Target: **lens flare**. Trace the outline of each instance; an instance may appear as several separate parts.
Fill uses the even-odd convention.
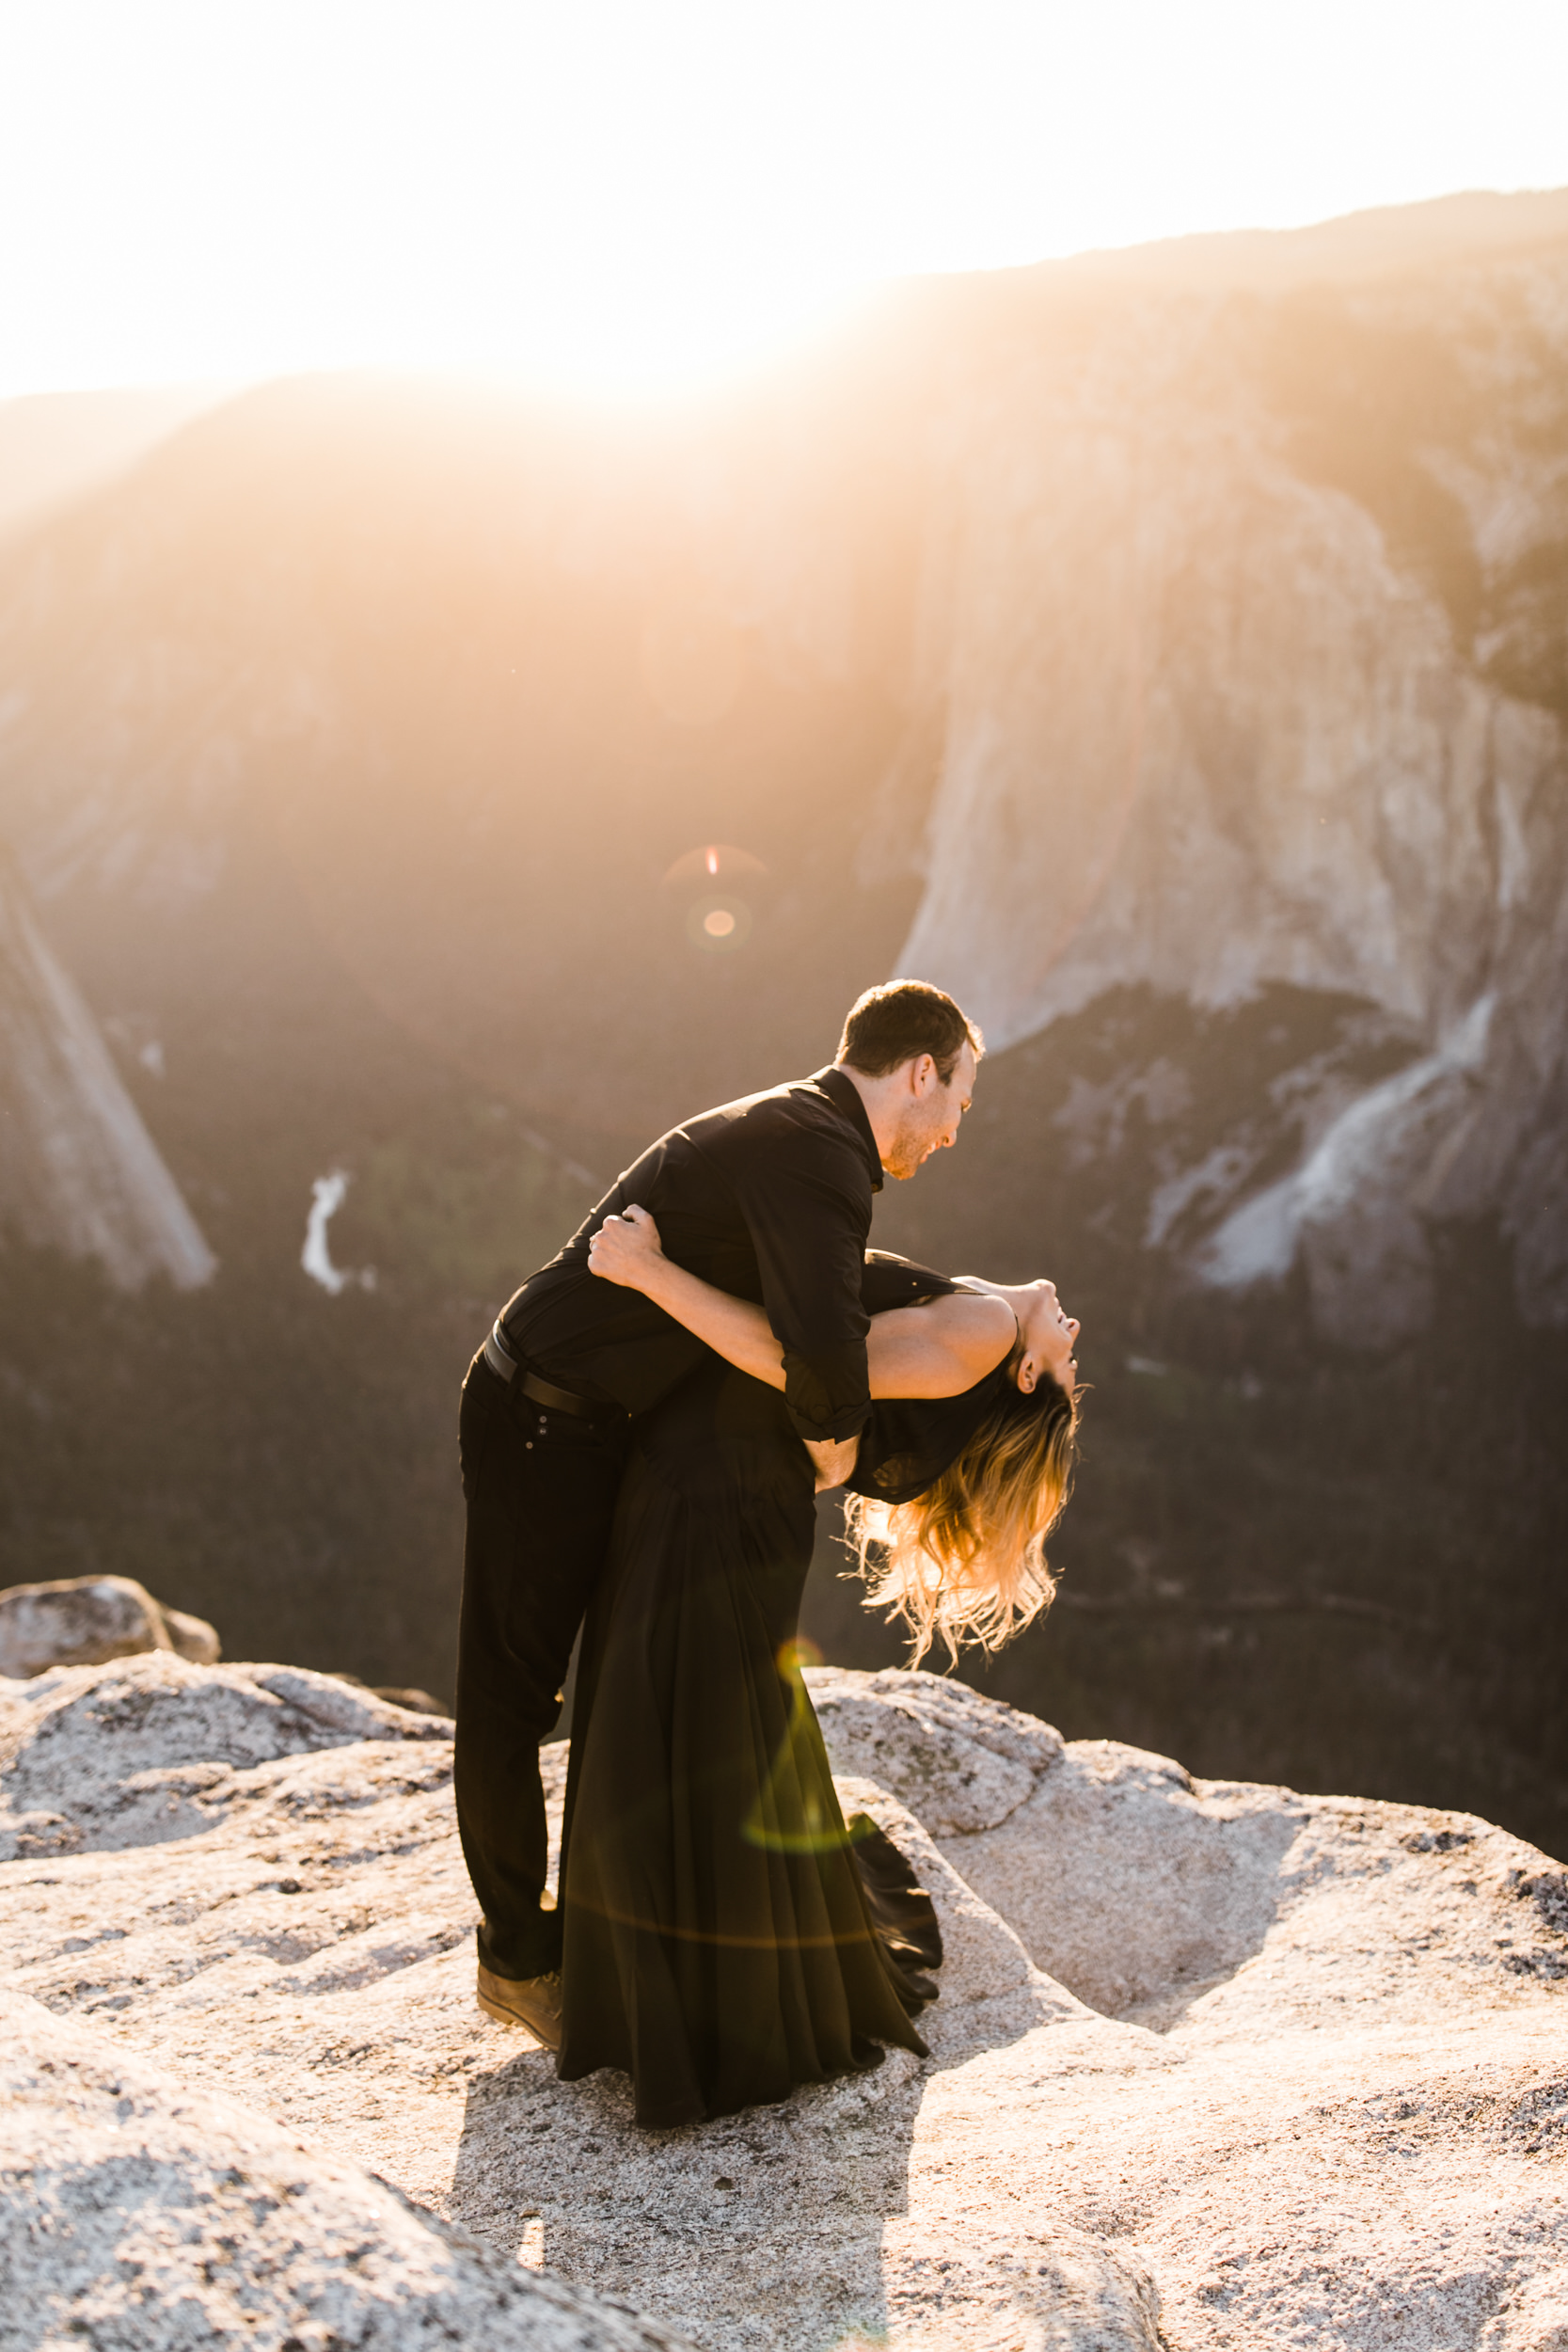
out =
[[[803,1668],[821,1663],[821,1654],[807,1638],[798,1636],[781,1645],[775,1663],[787,1693],[789,1723],[767,1783],[741,1825],[741,1836],[750,1844],[769,1851],[818,1854],[847,1850],[861,1834],[845,1823],[833,1788],[826,1755],[803,1679]]]
[[[744,946],[753,926],[751,910],[745,903],[733,896],[700,899],[689,910],[686,926],[689,941],[699,949],[711,953],[727,953]]]
[[[767,873],[768,868],[764,861],[750,851],[732,844],[709,842],[689,850],[673,862],[661,877],[665,883],[696,880],[705,876],[712,879],[732,878],[737,875],[759,876]]]

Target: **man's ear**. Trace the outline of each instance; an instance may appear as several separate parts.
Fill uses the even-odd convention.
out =
[[[922,1095],[928,1090],[931,1080],[936,1074],[936,1064],[933,1057],[927,1053],[914,1057],[911,1074],[911,1091],[917,1095]]]

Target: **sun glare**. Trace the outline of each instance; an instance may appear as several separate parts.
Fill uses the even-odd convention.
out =
[[[633,400],[690,390],[756,370],[851,315],[863,290],[858,286],[826,287],[803,271],[738,295],[721,282],[675,285],[650,301],[641,288],[603,286],[604,307],[599,316],[588,321],[573,307],[556,318],[536,312],[529,341],[511,352],[473,349],[467,363],[480,370],[610,400]]]
[[[1568,9],[1550,0],[1324,0],[1293,9],[1244,0],[1105,0],[1093,10],[1051,0],[0,0],[0,205],[16,232],[0,246],[0,391],[371,364],[475,369],[616,395],[686,385],[752,365],[840,316],[874,280],[912,273],[1010,265],[1080,249],[1230,227],[1282,226],[1467,187],[1568,183]]]

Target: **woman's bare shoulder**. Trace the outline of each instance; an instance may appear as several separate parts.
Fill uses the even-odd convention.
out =
[[[928,1299],[872,1318],[870,1347],[873,1394],[890,1395],[943,1395],[959,1393],[993,1369],[1012,1349],[1016,1328],[1013,1313],[1004,1299],[962,1291]]]

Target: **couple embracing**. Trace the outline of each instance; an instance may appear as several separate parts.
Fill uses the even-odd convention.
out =
[[[947,995],[923,982],[894,981],[858,1000],[828,1069],[689,1120],[655,1143],[502,1311],[465,1382],[460,1438],[467,1527],[457,1697],[456,1804],[464,1851],[480,1905],[479,2002],[555,2049],[563,2079],[612,2066],[629,2074],[640,2123],[686,2124],[877,2062],[888,2042],[925,2054],[914,2022],[942,1953],[934,1915],[903,1858],[864,1816],[844,1822],[795,1647],[818,1491],[842,1485],[872,1600],[904,1615],[920,1657],[936,1637],[1000,1644],[1051,1598],[1042,1544],[1069,1491],[1076,1421],[1076,1331],[1048,1280],[1015,1287],[944,1275],[867,1248],[875,1193],[956,1140],[984,1048],[979,1032]],[[538,1758],[581,1629],[558,1901],[546,1895],[546,1830]]]

